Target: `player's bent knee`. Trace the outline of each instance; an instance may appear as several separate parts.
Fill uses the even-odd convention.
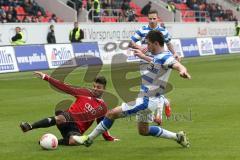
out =
[[[78,145],[78,144],[73,138],[73,136],[70,136],[68,145]]]
[[[110,119],[116,119],[117,118],[117,114],[113,111],[110,110],[110,112],[109,110],[105,116]]]
[[[148,136],[149,134],[149,130],[148,123],[139,122],[138,125],[138,133],[143,136]]]
[[[107,112],[105,116],[105,117],[110,118],[110,119],[114,117],[114,114],[111,110]]]
[[[63,115],[59,115],[55,117],[56,120],[56,124],[59,125],[65,123],[66,123],[66,119]]]
[[[149,135],[149,131],[148,128],[139,128],[138,131],[139,134],[143,136],[148,136]]]
[[[122,113],[122,111],[121,107],[117,107],[113,109],[108,111],[105,116],[110,119],[116,119],[120,117],[121,117]]]
[[[149,132],[145,130],[139,130],[139,134],[143,136],[148,136],[149,134]]]

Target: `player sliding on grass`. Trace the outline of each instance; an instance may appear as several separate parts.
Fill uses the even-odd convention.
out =
[[[137,114],[138,126],[138,130],[140,135],[147,136],[152,136],[164,138],[171,139],[176,141],[184,147],[189,147],[190,145],[185,133],[182,131],[175,133],[164,129],[158,126],[149,126],[149,120],[148,118],[151,113],[157,109],[157,105],[161,102],[160,98],[163,90],[162,86],[164,86],[166,82],[165,75],[169,69],[174,69],[178,71],[181,77],[188,79],[192,78],[191,77],[184,66],[174,58],[172,54],[168,51],[164,51],[164,38],[162,33],[158,31],[154,30],[148,33],[147,37],[148,50],[152,53],[153,57],[146,56],[141,50],[135,49],[134,50],[135,55],[145,60],[149,63],[147,71],[143,73],[142,78],[141,90],[138,97],[134,103],[124,103],[120,106],[113,109],[107,113],[105,117],[89,135],[79,136],[72,136],[79,144],[83,144],[86,146],[90,146],[95,138],[106,131],[110,129],[115,119],[116,119],[134,114]]]
[[[83,134],[92,124],[96,119],[98,123],[102,120],[107,111],[106,103],[101,98],[106,86],[107,81],[106,81],[105,77],[100,76],[95,78],[93,84],[93,89],[81,88],[75,88],[68,85],[53,78],[48,75],[41,72],[35,72],[35,75],[40,78],[49,82],[50,84],[66,93],[70,94],[76,98],[76,101],[65,111],[57,111],[55,116],[46,118],[36,122],[32,124],[25,122],[21,122],[20,126],[23,132],[26,132],[34,129],[41,128],[45,128],[50,127],[56,125],[64,138],[59,140],[59,144],[66,145],[74,145],[78,144],[73,138],[74,134],[79,136]],[[111,134],[107,132],[103,132],[102,134],[105,140],[112,141],[119,140],[109,135]]]

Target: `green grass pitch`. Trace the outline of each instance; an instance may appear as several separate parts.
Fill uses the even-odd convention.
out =
[[[21,121],[27,121],[32,122],[54,114],[54,106],[60,101],[66,99],[72,99],[71,96],[57,92],[49,87],[48,83],[35,78],[31,72],[0,74],[0,160],[43,160],[47,159],[56,160],[62,159],[67,160],[81,159],[82,160],[119,160],[117,159],[125,160],[146,159],[157,160],[161,159],[184,160],[188,159],[201,160],[214,160],[239,159],[240,155],[240,123],[239,119],[240,107],[240,54],[232,54],[230,55],[212,56],[193,58],[187,58],[183,60],[183,64],[187,67],[192,76],[192,80],[184,80],[180,78],[176,72],[172,73],[169,81],[173,86],[173,90],[166,95],[171,99],[172,107],[174,116],[169,120],[164,120],[163,127],[169,130],[176,131],[183,130],[187,132],[192,146],[188,149],[181,148],[176,142],[158,138],[150,137],[144,137],[137,134],[136,122],[134,118],[117,120],[111,130],[111,134],[120,138],[120,142],[105,142],[102,137],[99,137],[90,148],[79,146],[72,147],[60,146],[54,151],[43,151],[38,144],[39,138],[45,133],[49,132],[61,137],[56,127],[36,130],[23,134],[18,126]],[[80,84],[84,86],[83,77],[85,73],[83,69],[78,69],[68,76],[66,82],[76,85]],[[109,66],[105,66],[101,72],[109,78],[110,78]],[[116,93],[110,82],[107,89],[116,95]],[[53,71],[46,71],[45,72],[50,73]],[[90,86],[90,84],[85,85]]]

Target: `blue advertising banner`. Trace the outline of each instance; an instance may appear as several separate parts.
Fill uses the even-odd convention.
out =
[[[78,66],[87,65],[101,65],[102,63],[102,62],[99,49],[98,44],[97,42],[85,42],[83,43],[74,43],[72,44],[73,48],[73,52],[74,52],[77,63]]]
[[[226,37],[214,37],[212,38],[213,42],[213,45],[215,50],[215,54],[217,55],[221,54],[225,54],[229,53],[228,47],[226,39]]]
[[[184,56],[185,57],[191,57],[200,56],[198,45],[196,38],[189,38],[187,39],[181,39],[181,43]]]
[[[49,68],[47,58],[45,52],[44,46],[42,45],[30,45],[26,46],[15,46],[14,48],[17,61],[18,66],[20,71],[37,70],[43,69],[47,69]]]

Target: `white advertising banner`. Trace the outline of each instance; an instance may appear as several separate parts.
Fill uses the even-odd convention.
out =
[[[166,26],[173,38],[190,38],[205,37],[209,37],[228,36],[232,36],[236,33],[235,32],[234,22],[230,23],[232,22],[213,22],[211,23],[174,23],[166,24]]]
[[[184,55],[182,49],[181,43],[180,39],[172,39],[171,42],[173,45],[174,49],[179,56],[184,57]]]
[[[212,38],[197,38],[197,42],[199,50],[200,55],[202,56],[209,55],[213,55],[215,54],[215,50],[213,44]]]
[[[14,50],[14,48],[12,47],[0,47],[0,73],[15,72],[19,71],[18,70],[18,68],[15,55]]]
[[[227,42],[229,51],[231,53],[239,53],[240,51],[240,38],[237,36],[233,36],[235,37],[226,37]]]
[[[60,45],[45,45],[45,49],[49,65],[49,68],[69,67],[73,67],[77,65],[76,62],[76,60],[73,52],[72,45],[70,44],[62,44]]]
[[[146,24],[142,23],[80,23],[79,26],[84,32],[84,41],[98,41],[99,44],[109,42],[114,42],[124,40],[130,40],[130,37],[134,34],[135,30]],[[166,26],[173,38],[190,38],[203,37],[226,36],[233,36],[235,31],[234,23],[227,23],[223,22],[221,23],[166,23]],[[25,40],[27,44],[43,44],[48,43],[46,39],[50,24],[46,23],[27,23],[23,24],[20,23],[16,24],[0,24],[0,45],[10,45],[11,41],[11,37],[15,35],[15,27],[17,26],[21,27],[25,36]],[[72,28],[73,30],[73,23],[55,23],[55,34],[57,43],[69,43],[69,33]]]

